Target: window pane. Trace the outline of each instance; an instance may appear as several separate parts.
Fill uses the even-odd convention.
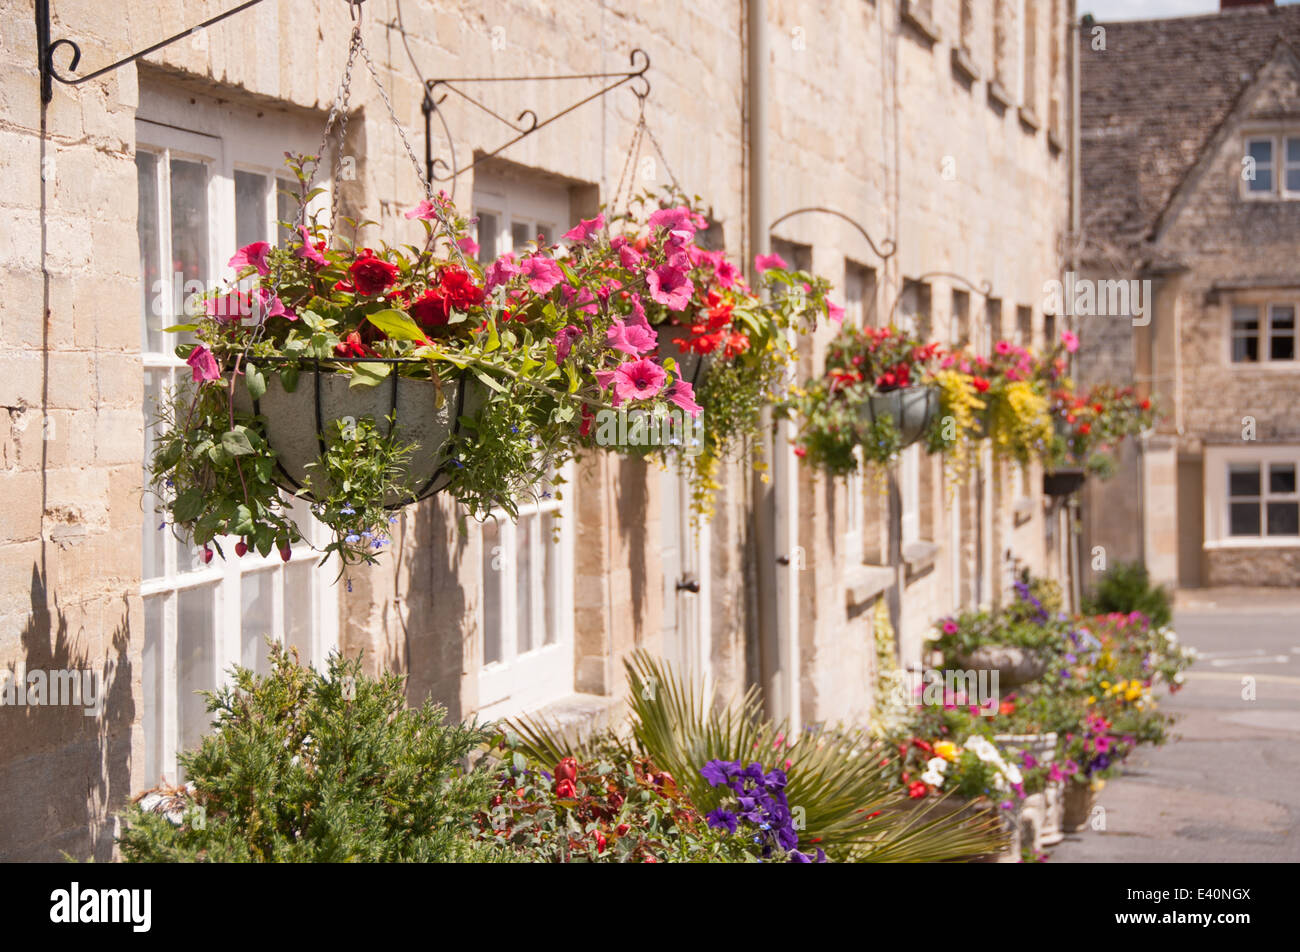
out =
[[[516,593],[516,640],[518,653],[523,654],[534,649],[532,616],[534,592],[532,545],[538,524],[538,515],[522,516],[516,526],[516,549],[514,566]]]
[[[164,624],[166,596],[157,596],[144,599],[145,636],[142,657],[142,722],[145,734],[145,778],[155,783],[164,771],[161,762],[163,742],[162,710],[161,705],[163,697],[163,665],[162,646],[165,635]]]
[[[1232,361],[1237,362],[1258,362],[1258,336],[1243,336],[1234,338],[1232,344]]]
[[[542,590],[546,603],[544,607],[544,643],[549,645],[558,643],[560,623],[560,602],[559,595],[562,578],[561,569],[561,554],[562,536],[559,531],[559,518],[553,511],[542,515],[541,542],[544,553],[544,574]]]
[[[1291,360],[1295,358],[1295,310],[1292,305],[1275,306],[1270,309],[1270,358],[1276,360]]]
[[[158,203],[158,157],[152,153],[137,150],[136,159],[138,190],[138,234],[141,282],[142,348],[146,351],[159,352],[162,347],[161,327],[165,326],[161,319],[161,239]]]
[[[268,638],[273,636],[274,626],[273,618],[274,604],[273,597],[274,569],[243,574],[240,581],[241,601],[241,665],[263,676],[270,673]]]
[[[1300,192],[1300,168],[1294,167],[1290,167],[1286,170],[1285,177],[1285,189],[1289,192]]]
[[[1247,503],[1231,503],[1230,508],[1230,523],[1229,534],[1233,536],[1256,536],[1260,535],[1261,520],[1260,515],[1260,505],[1256,501]]]
[[[284,565],[284,636],[286,648],[297,648],[299,660],[303,664],[311,664],[319,659],[313,658],[311,634],[313,626],[312,591],[313,565],[309,562],[295,562]]]
[[[1292,536],[1300,534],[1300,503],[1294,502],[1271,502],[1267,504],[1268,530],[1268,535],[1285,535]]]
[[[236,215],[236,246],[243,247],[254,242],[267,240],[266,229],[266,204],[267,178],[265,174],[240,171],[234,172]]]
[[[536,237],[531,226],[527,223],[516,221],[512,222],[511,231],[512,250],[518,254],[526,247],[527,243]]]
[[[498,216],[494,213],[484,212],[478,214],[477,233],[477,241],[479,245],[478,261],[486,263],[493,261],[497,256],[497,249],[500,224]]]
[[[165,543],[170,536],[161,511],[161,503],[152,492],[145,492],[143,499],[144,514],[142,528],[142,566],[144,579],[156,578],[165,574]],[[155,448],[157,428],[155,422],[158,418],[162,398],[171,378],[171,371],[158,369],[145,369],[144,418],[144,441],[145,481],[149,482],[148,467]]]
[[[206,290],[202,286],[208,277],[208,238],[207,171],[202,163],[172,158],[170,165],[171,200],[170,205],[170,229],[173,261],[171,271],[180,274],[186,296],[196,290]],[[165,313],[170,324],[184,315],[172,313],[173,308],[169,307]]]
[[[1291,494],[1296,492],[1296,468],[1294,464],[1271,464],[1269,468],[1269,490],[1271,494]]]
[[[482,524],[482,561],[484,620],[484,665],[503,660],[502,631],[501,583],[503,564],[500,540],[500,526],[494,518]]]
[[[204,586],[180,591],[177,595],[177,699],[179,710],[179,725],[178,750],[193,749],[211,726],[205,700],[198,692],[215,689],[214,628],[214,586]]]
[[[1273,184],[1272,180],[1273,174],[1271,169],[1262,167],[1256,167],[1253,179],[1248,180],[1248,191],[1255,192],[1271,193],[1273,190]]]
[[[1233,497],[1258,497],[1261,493],[1261,481],[1260,468],[1258,464],[1232,464],[1229,468],[1229,495]]]
[[[1286,139],[1286,159],[1289,163],[1293,162],[1300,163],[1300,137],[1291,137]]]
[[[537,236],[542,237],[544,244],[550,244],[554,239],[554,234],[555,230],[553,225],[539,223],[537,227]]]

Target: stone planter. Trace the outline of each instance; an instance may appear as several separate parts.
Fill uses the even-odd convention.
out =
[[[1080,467],[1064,467],[1051,472],[1043,472],[1043,491],[1045,495],[1053,497],[1061,497],[1070,495],[1082,488],[1086,480],[1086,471]]]
[[[656,356],[661,361],[667,357],[672,357],[678,365],[680,378],[690,384],[696,392],[703,383],[709,366],[712,362],[713,355],[704,355],[689,351],[681,351],[677,342],[688,340],[691,336],[690,327],[666,323],[655,326],[658,336],[658,345]]]
[[[883,417],[889,418],[900,435],[900,447],[907,447],[917,442],[924,434],[939,412],[939,392],[937,387],[927,386],[915,386],[880,394],[872,394],[859,412],[860,419],[871,424]]]
[[[1022,822],[1022,837],[1026,845],[1032,845],[1036,851],[1058,843],[1065,837],[1062,825],[1064,808],[1062,781],[1047,781],[1043,790],[1025,797],[1022,813],[1032,821],[1032,836],[1025,836]],[[1029,752],[1040,765],[1054,762],[1057,745],[1057,735],[1054,731],[1042,734],[1017,735],[1007,734],[994,735],[993,740],[1008,760],[1020,767],[1023,752]]]
[[[1047,660],[1031,650],[1009,645],[983,645],[966,654],[958,655],[957,660],[964,668],[997,670],[999,691],[1035,680],[1047,670]]]
[[[1068,833],[1079,832],[1087,826],[1098,795],[1090,783],[1070,780],[1065,783],[1063,821],[1063,830]]]
[[[348,374],[303,367],[293,391],[284,389],[278,368],[262,367],[267,389],[258,400],[252,399],[242,375],[235,389],[235,409],[264,416],[266,438],[277,455],[276,483],[290,492],[299,491],[325,447],[325,434],[337,434],[336,421],[371,419],[386,432],[388,416],[393,415],[399,438],[416,443],[407,467],[411,496],[389,495],[384,505],[395,509],[437,492],[445,483],[445,469],[450,465],[446,445],[459,429],[459,417],[476,413],[486,401],[486,388],[478,381],[463,374],[455,384],[443,384],[441,406],[437,389],[429,379],[399,376],[396,372],[376,386],[350,387]]]

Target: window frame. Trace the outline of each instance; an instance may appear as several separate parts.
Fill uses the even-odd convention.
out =
[[[316,554],[306,540],[293,547],[290,562],[281,560],[277,551],[264,557],[251,550],[240,559],[233,553],[234,536],[219,539],[227,557],[201,566],[193,554],[189,571],[181,566],[179,540],[157,527],[161,518],[150,493],[144,493],[142,531],[163,534],[162,575],[151,574],[153,567],[142,564],[140,591],[147,619],[156,604],[162,631],[145,630],[145,649],[149,670],[142,669],[146,772],[151,778],[182,782],[177,756],[185,741],[181,736],[182,687],[179,683],[182,640],[178,614],[183,593],[211,589],[210,683],[192,685],[195,690],[214,689],[230,682],[230,666],[243,663],[243,578],[263,574],[273,575],[269,636],[282,645],[286,640],[285,610],[288,576],[304,564],[310,567],[308,657],[303,660],[320,668],[338,642],[339,604],[331,570],[313,566]],[[283,139],[259,149],[239,136],[240,163],[231,162],[231,132],[241,125],[225,110],[218,135],[138,116],[135,124],[136,151],[156,156],[156,208],[160,272],[173,262],[171,211],[171,161],[175,159],[200,163],[206,172],[207,249],[203,280],[208,285],[235,275],[226,265],[226,251],[234,248],[236,222],[235,171],[262,171],[272,180],[279,180],[273,167],[248,164],[241,159],[251,153],[283,157]],[[172,352],[150,349],[145,310],[153,307],[154,289],[142,286],[141,359],[146,381],[142,409],[147,415],[151,374],[173,384],[191,368]],[[183,301],[184,287],[178,297],[172,273],[160,273],[158,297],[164,302]],[[146,483],[152,426],[146,415],[142,477]],[[267,235],[274,235],[275,193],[267,192]],[[322,546],[326,541],[323,527],[313,522],[308,531],[310,541]],[[176,322],[162,314],[162,327]]]
[[[1267,163],[1256,162],[1256,180],[1248,180],[1239,176],[1241,197],[1248,201],[1300,200],[1300,192],[1288,193],[1285,188],[1284,174],[1285,166],[1285,155],[1280,151],[1279,146],[1284,147],[1288,136],[1279,132],[1261,132],[1244,135],[1242,155],[1249,158],[1252,143],[1265,142],[1270,144],[1271,158]],[[1251,185],[1258,180],[1258,174],[1261,168],[1267,168],[1273,178],[1271,187],[1266,190],[1251,189]]]
[[[1225,342],[1224,359],[1228,368],[1235,370],[1268,368],[1272,372],[1300,370],[1300,293],[1295,297],[1256,294],[1234,298],[1225,308],[1223,335]],[[1272,350],[1274,310],[1278,308],[1289,308],[1293,311],[1291,332],[1293,358],[1272,358]],[[1239,311],[1254,310],[1258,327],[1254,335],[1257,339],[1257,360],[1235,360],[1235,341],[1250,335],[1237,329]]]
[[[1300,535],[1269,535],[1267,531],[1267,503],[1271,501],[1300,503],[1300,445],[1268,445],[1259,447],[1213,446],[1206,448],[1203,465],[1205,482],[1204,515],[1205,536],[1202,547],[1207,550],[1237,548],[1300,548]],[[1231,535],[1230,504],[1234,498],[1244,501],[1243,497],[1230,497],[1229,473],[1231,466],[1254,465],[1260,468],[1260,495],[1248,498],[1259,500],[1261,521],[1259,535]],[[1296,467],[1297,491],[1285,494],[1271,493],[1269,485],[1270,468],[1278,463]]]

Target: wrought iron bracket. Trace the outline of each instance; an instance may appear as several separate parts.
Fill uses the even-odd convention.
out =
[[[67,46],[72,54],[67,67],[68,71],[75,71],[81,59],[81,49],[74,40],[63,38],[50,42],[50,0],[36,0],[35,8],[38,48],[38,66],[41,82],[41,98],[44,103],[49,103],[53,97],[53,81],[76,86],[106,74],[200,31],[257,4],[263,0],[248,0],[225,12],[84,76],[61,76],[54,63],[54,54],[61,47]]]
[[[876,255],[883,261],[894,255],[897,250],[895,240],[888,238],[883,239],[879,248],[864,227],[854,219],[843,212],[831,208],[819,206],[812,206],[793,210],[781,216],[772,222],[769,227],[769,233],[773,232],[781,223],[800,214],[811,213],[818,213],[827,214],[840,218],[855,228],[863,237]]]
[[[630,52],[630,71],[573,74],[497,77],[457,77],[428,79],[425,83],[425,93],[421,107],[425,123],[425,155],[426,173],[429,181],[451,181],[484,160],[491,158],[528,136],[586,104],[624,85],[639,80],[631,89],[643,104],[650,91],[650,84],[645,75],[650,66],[649,55],[638,47]],[[542,121],[533,109],[524,109],[512,120],[492,109],[457,85],[477,83],[540,82],[596,79],[614,81]],[[461,167],[456,163],[455,146],[447,121],[439,107],[450,94],[454,94],[513,130],[517,134],[490,152],[480,155],[468,165]],[[432,124],[435,114],[442,123],[450,154],[451,164],[433,155]]]

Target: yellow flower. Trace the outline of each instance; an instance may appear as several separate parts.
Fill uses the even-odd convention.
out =
[[[1097,700],[1095,696],[1090,695],[1086,700],[1086,705],[1094,705]]]
[[[956,760],[958,753],[958,748],[953,742],[947,741],[940,741],[933,745],[934,753],[946,760],[952,762]]]

